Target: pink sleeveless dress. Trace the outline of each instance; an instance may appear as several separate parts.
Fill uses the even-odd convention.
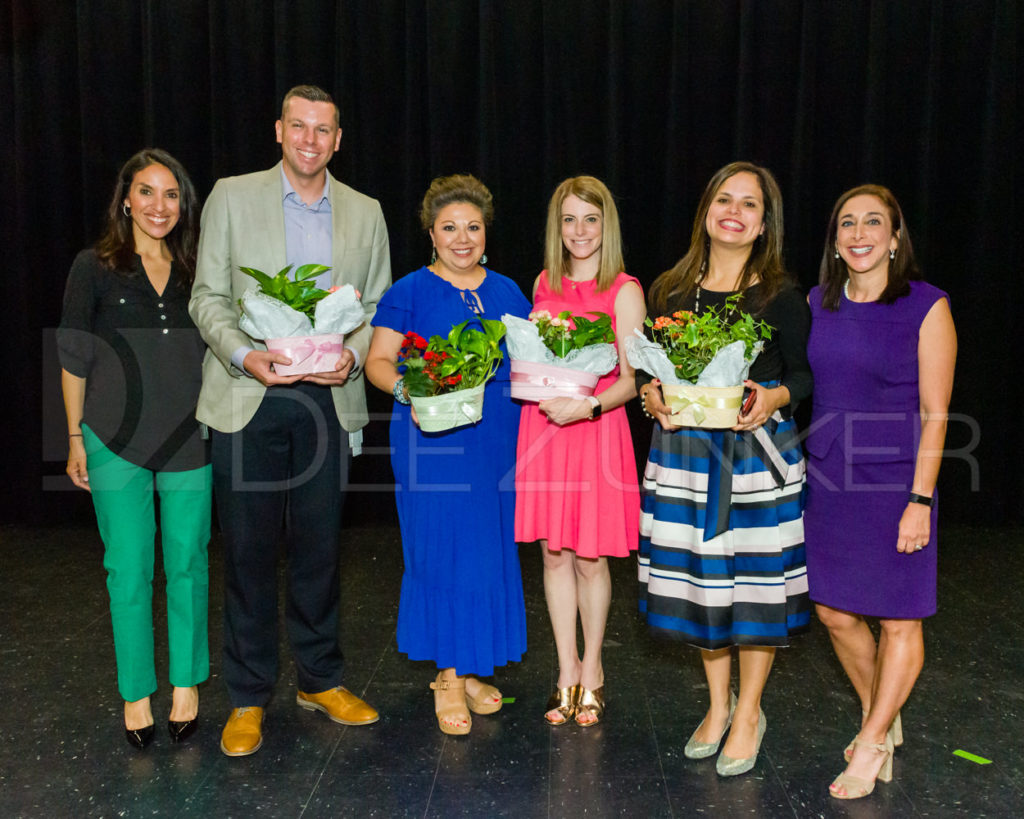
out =
[[[581,421],[562,427],[550,422],[533,402],[522,406],[517,451],[516,476],[515,537],[521,543],[547,538],[549,550],[572,549],[580,557],[626,556],[638,546],[639,494],[636,462],[627,416],[623,407],[605,411],[596,421]],[[534,310],[548,310],[553,315],[567,309],[575,315],[595,311],[607,313],[615,323],[614,303],[620,288],[629,281],[639,285],[638,279],[621,272],[608,290],[598,293],[595,282],[563,281],[562,294],[552,292],[543,274],[536,292]],[[619,366],[599,380],[594,394],[598,394],[617,381]]]

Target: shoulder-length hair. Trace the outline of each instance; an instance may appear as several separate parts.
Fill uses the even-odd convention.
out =
[[[710,240],[706,227],[706,217],[714,197],[722,185],[734,175],[744,172],[753,174],[759,181],[764,207],[763,221],[764,232],[756,238],[739,280],[738,288],[744,291],[757,277],[761,284],[758,301],[743,308],[756,312],[764,308],[789,281],[789,274],[785,270],[782,259],[783,235],[783,215],[781,191],[773,175],[768,169],[749,162],[740,161],[729,164],[718,170],[709,181],[701,197],[694,220],[689,248],[685,256],[656,279],[650,290],[650,302],[655,314],[666,311],[670,301],[678,297],[684,297],[694,291],[706,272],[710,253]]]
[[[837,255],[836,247],[839,217],[843,206],[852,198],[859,195],[870,195],[879,199],[887,209],[897,241],[894,258],[889,261],[887,283],[877,302],[884,304],[893,304],[898,298],[908,295],[910,291],[909,281],[923,279],[915,259],[910,236],[899,204],[892,192],[884,186],[875,184],[864,184],[851,189],[842,194],[836,202],[829,221],[819,273],[819,282],[823,307],[831,311],[838,310],[843,286],[849,275],[845,261]]]
[[[546,227],[544,264],[547,272],[548,285],[555,293],[561,293],[561,278],[571,272],[571,255],[565,246],[562,236],[561,207],[566,197],[573,195],[600,210],[602,215],[602,237],[600,266],[595,280],[598,292],[608,290],[624,267],[620,222],[614,199],[610,191],[603,182],[592,176],[578,176],[564,180],[555,190],[549,204]]]
[[[95,246],[98,259],[109,268],[123,275],[135,275],[135,247],[132,218],[122,209],[135,176],[138,172],[154,164],[165,166],[175,178],[179,192],[179,220],[165,240],[174,262],[184,273],[182,284],[190,288],[194,279],[199,229],[199,204],[193,183],[182,165],[167,152],[156,148],[145,148],[134,155],[120,168],[112,197],[107,210],[104,230]]]

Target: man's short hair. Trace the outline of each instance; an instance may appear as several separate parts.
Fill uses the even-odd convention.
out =
[[[334,107],[336,127],[340,127],[340,113],[338,105],[336,104],[331,95],[319,87],[312,85],[298,85],[289,90],[284,97],[282,103],[281,116],[282,122],[285,118],[288,103],[291,98],[296,97],[313,102],[324,102],[329,103]]]

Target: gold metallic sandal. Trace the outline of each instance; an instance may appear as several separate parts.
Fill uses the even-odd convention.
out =
[[[594,690],[587,689],[581,685],[575,718],[576,723],[582,727],[590,727],[598,724],[605,713],[605,703],[602,686]],[[585,722],[580,722],[580,715],[585,711],[590,713],[595,719]]]
[[[580,686],[577,684],[572,686],[558,689],[551,695],[546,706],[545,719],[552,726],[564,725],[570,722],[576,714],[579,698]],[[549,715],[553,710],[560,715],[562,719],[554,719]]]

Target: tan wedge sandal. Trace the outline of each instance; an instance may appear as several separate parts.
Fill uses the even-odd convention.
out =
[[[440,730],[444,733],[450,735],[469,735],[472,725],[471,717],[465,705],[449,705],[440,706],[438,692],[452,690],[461,690],[464,698],[465,690],[465,678],[452,679],[443,677],[444,671],[438,673],[437,678],[430,684],[430,688],[434,690],[435,710]],[[465,719],[466,725],[451,724]]]
[[[481,686],[478,696],[474,697],[469,693],[468,686],[466,692],[466,701],[469,709],[474,713],[484,715],[495,713],[501,709],[503,703],[501,691],[494,686],[485,683],[474,677],[475,681]]]

